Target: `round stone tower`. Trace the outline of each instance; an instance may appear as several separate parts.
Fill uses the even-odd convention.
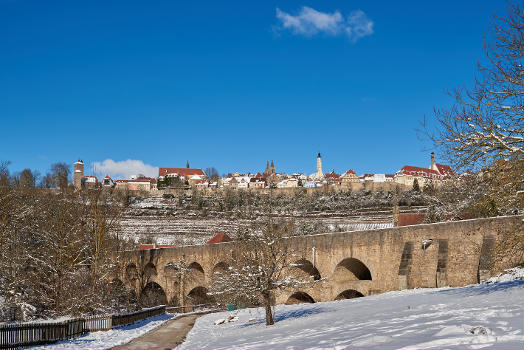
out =
[[[74,163],[74,187],[79,190],[82,188],[82,178],[84,175],[84,163],[79,159],[78,161]]]

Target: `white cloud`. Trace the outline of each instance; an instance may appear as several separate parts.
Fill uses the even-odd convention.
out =
[[[350,13],[347,19],[347,26],[345,29],[347,34],[350,39],[354,42],[363,37],[373,34],[373,27],[374,23],[368,18],[364,12],[360,10],[357,10]]]
[[[321,12],[309,7],[305,6],[300,9],[297,15],[294,16],[277,8],[276,11],[276,16],[280,23],[280,28],[290,30],[295,34],[299,35],[312,36],[321,33],[329,35],[346,35],[352,42],[356,42],[360,38],[373,34],[373,27],[374,23],[370,20],[362,10],[352,11],[346,18],[338,11],[331,13],[327,13]]]
[[[135,175],[142,174],[149,177],[157,177],[159,168],[145,163],[143,161],[139,160],[128,159],[123,161],[115,161],[111,159],[107,159],[101,162],[93,162],[92,167],[93,171],[103,176],[107,174],[114,178],[119,179],[117,178],[129,179],[131,175]]]

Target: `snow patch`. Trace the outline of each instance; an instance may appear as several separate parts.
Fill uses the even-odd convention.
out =
[[[61,341],[54,344],[30,347],[26,348],[34,350],[38,349],[47,350],[99,350],[108,349],[120,345],[125,344],[138,337],[158,327],[167,321],[174,317],[174,315],[162,314],[134,323],[134,324],[107,331],[92,332],[80,337],[65,341]]]
[[[444,349],[522,349],[524,344],[524,281],[514,280],[506,282],[473,285],[459,288],[434,288],[397,291],[361,298],[332,302],[276,306],[275,325],[265,326],[263,308],[239,310],[236,314],[238,322],[225,322],[219,326],[213,325],[217,319],[227,319],[228,313],[206,315],[198,319],[185,341],[176,350],[207,349],[219,350],[234,349],[242,350],[271,349],[401,349],[405,350]]]

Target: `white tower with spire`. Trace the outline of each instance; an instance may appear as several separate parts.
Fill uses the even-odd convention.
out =
[[[324,175],[322,169],[322,160],[320,152],[319,151],[317,158],[317,167],[316,172],[313,177],[316,180],[320,180],[324,179]]]
[[[431,160],[429,169],[433,170],[437,170],[438,171],[435,160],[435,156],[434,152],[431,152]]]

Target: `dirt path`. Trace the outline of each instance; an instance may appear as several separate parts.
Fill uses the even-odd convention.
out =
[[[203,313],[182,315],[168,321],[159,327],[137,338],[126,344],[111,348],[110,350],[164,350],[173,349],[184,341],[187,334],[192,328],[197,318],[209,312],[201,312]]]

